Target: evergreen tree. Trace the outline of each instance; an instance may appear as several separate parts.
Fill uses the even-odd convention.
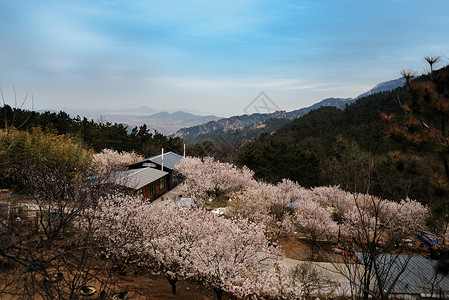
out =
[[[449,212],[449,96],[449,75],[447,67],[434,71],[434,65],[439,61],[440,57],[425,57],[430,67],[429,73],[418,78],[414,78],[415,74],[409,71],[403,71],[402,73],[407,83],[407,87],[410,97],[405,101],[398,96],[398,102],[406,115],[402,122],[398,122],[392,114],[382,114],[383,119],[390,123],[387,134],[403,145],[403,151],[390,152],[390,156],[398,169],[410,172],[423,173],[427,174],[432,200],[431,206],[436,214],[447,219]]]

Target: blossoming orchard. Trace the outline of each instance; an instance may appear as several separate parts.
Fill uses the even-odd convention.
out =
[[[316,110],[283,126],[283,121],[271,120],[256,129],[282,127],[273,134],[265,133],[245,147],[246,138],[238,139],[231,148],[208,140],[198,143],[184,142],[181,137],[169,138],[157,132],[151,134],[145,125],[128,131],[126,126],[71,118],[65,113],[38,113],[10,107],[4,101],[0,120],[0,299],[274,299],[449,299],[449,156],[449,120],[448,65],[437,72],[432,68],[441,57],[425,57],[431,71],[415,79],[414,72],[403,72],[405,87],[359,99],[343,111],[328,107]],[[392,139],[371,150],[373,143],[378,142],[381,125],[376,122],[358,123],[366,114],[370,117],[379,115],[389,125],[385,132]],[[228,135],[227,140],[243,134],[249,137],[253,134],[245,130]],[[379,110],[390,106],[393,97],[398,108],[383,112]],[[334,130],[338,121],[349,128]],[[362,135],[361,139],[352,140],[351,135]]]
[[[184,159],[174,168],[184,179],[181,188],[184,197],[192,197],[197,205],[194,209],[179,209],[173,204],[155,205],[132,196],[116,195],[102,197],[95,208],[91,209],[82,222],[83,226],[99,244],[107,256],[118,262],[126,262],[154,274],[165,276],[175,294],[178,281],[187,279],[198,281],[211,287],[219,299],[225,294],[243,298],[298,299],[304,298],[305,282],[299,279],[296,273],[279,268],[279,262],[286,256],[278,242],[279,237],[300,234],[311,241],[312,247],[319,248],[322,240],[345,246],[348,251],[373,254],[360,263],[370,274],[375,272],[372,268],[377,256],[387,253],[406,253],[402,241],[412,238],[418,232],[424,230],[428,213],[427,208],[416,201],[408,199],[397,202],[382,199],[365,194],[352,194],[337,187],[320,187],[306,189],[287,179],[275,185],[254,180],[251,170],[226,163],[220,163],[209,157],[202,159],[189,157]],[[359,278],[351,283],[356,294],[379,295],[367,278]],[[210,202],[220,200],[226,207],[225,216],[217,216],[206,209]],[[342,258],[354,261],[354,255]],[[313,250],[310,259],[314,261]]]

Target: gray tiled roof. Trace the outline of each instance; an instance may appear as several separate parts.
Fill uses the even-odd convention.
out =
[[[144,167],[146,168],[142,168],[124,171],[116,174],[115,182],[120,185],[137,190],[160,178],[161,178],[168,174],[167,172],[152,168],[148,167]]]
[[[184,157],[180,155],[170,151],[171,152],[164,153],[163,157],[164,163],[164,168],[168,169],[173,170],[175,165],[179,163],[183,158]],[[147,158],[143,160],[132,164],[127,167],[130,167],[135,166],[139,166],[145,163],[151,162],[157,164],[161,165],[162,163],[162,156],[160,153],[159,155],[153,156],[149,158]]]
[[[168,168],[172,170],[173,170],[175,165],[180,163],[180,162],[183,158],[184,157],[180,155],[170,151],[171,152],[164,153],[163,157],[164,167]],[[162,164],[162,156],[161,154],[159,155],[153,156],[147,159],[148,160],[154,163],[156,163],[160,165]]]
[[[449,293],[449,277],[445,277],[440,274],[435,273],[436,260],[432,260],[419,256],[398,255],[390,254],[379,255],[377,262],[379,269],[389,269],[388,275],[384,276],[386,280],[385,285],[387,288],[393,284],[393,280],[403,271],[394,287],[392,291],[393,294],[430,294],[432,291],[432,284],[433,286],[433,293],[437,293],[441,290],[442,293]],[[403,267],[408,258],[409,260],[404,271],[402,265]],[[356,253],[356,254],[361,260],[361,253]]]

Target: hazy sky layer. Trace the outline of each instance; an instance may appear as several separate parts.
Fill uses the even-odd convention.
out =
[[[14,103],[13,85],[21,101],[27,92],[34,97],[34,108],[62,109],[67,108],[109,108],[116,109],[145,106],[160,110],[190,109],[223,116],[243,114],[245,109],[261,91],[265,92],[279,108],[289,111],[307,106],[329,97],[354,97],[380,82],[400,77],[400,70],[411,69],[422,73],[426,67],[423,57],[429,55],[449,55],[449,0],[363,0],[251,1],[239,0],[177,1],[51,0],[0,0],[0,83],[6,102]]]

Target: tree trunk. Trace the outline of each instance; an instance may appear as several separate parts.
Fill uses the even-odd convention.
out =
[[[312,239],[311,248],[311,260],[314,261],[314,252],[315,240]]]
[[[176,294],[176,286],[178,279],[176,278],[172,278],[174,277],[167,276],[167,279],[170,285],[171,285],[172,292],[175,296]]]
[[[222,299],[223,291],[222,289],[218,288],[214,288],[215,294],[216,292],[217,300],[221,300]]]

